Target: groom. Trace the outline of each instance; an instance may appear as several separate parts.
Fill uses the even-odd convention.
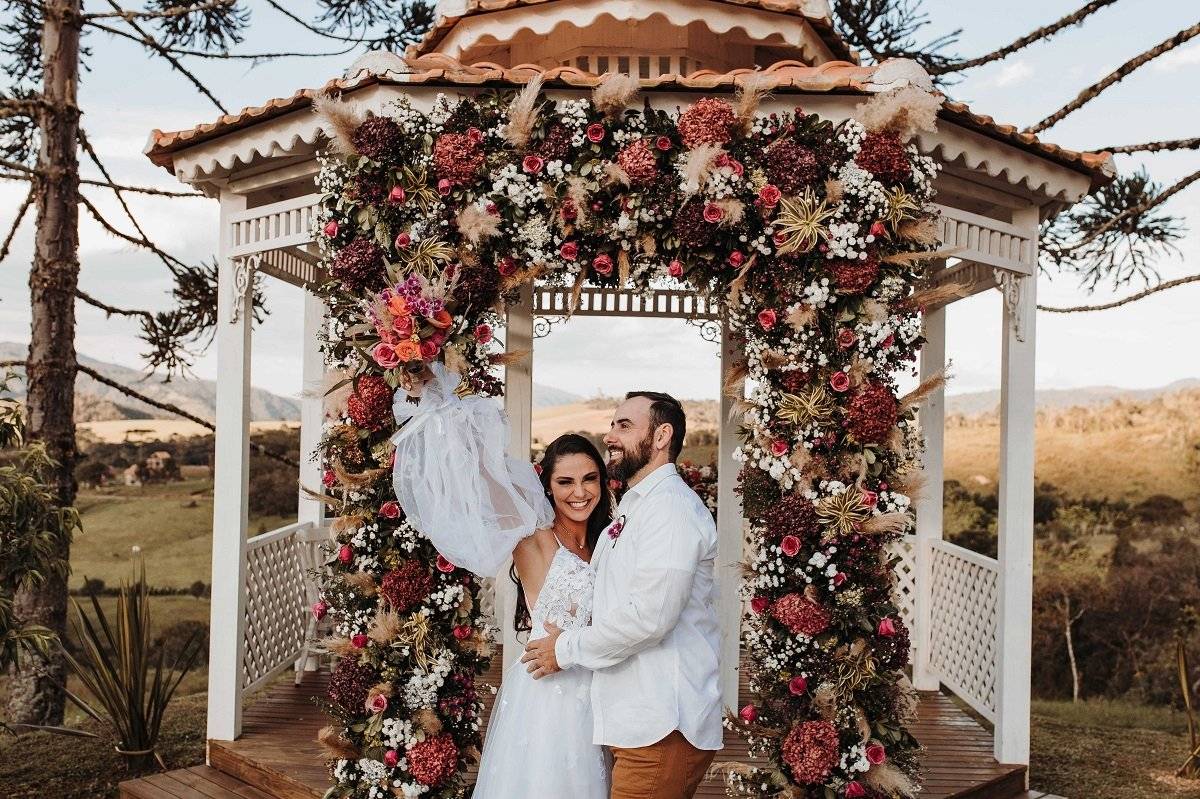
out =
[[[680,477],[675,466],[686,432],[685,412],[679,402],[665,393],[631,391],[616,411],[606,440],[611,477],[624,481],[628,489],[618,508],[618,517],[597,544],[591,560],[597,571],[591,626],[564,632],[547,623],[548,636],[529,643],[522,660],[536,679],[569,667],[594,669],[591,693],[594,718],[594,743],[611,747],[614,758],[611,799],[684,799],[693,795],[722,742],[722,708],[718,683],[720,634],[716,613],[715,561],[718,538],[710,511]]]

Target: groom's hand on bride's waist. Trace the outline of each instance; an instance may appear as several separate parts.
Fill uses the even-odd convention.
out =
[[[542,638],[529,642],[524,653],[521,658],[521,662],[526,664],[527,669],[532,675],[534,679],[539,679],[561,670],[558,664],[555,652],[555,645],[562,630],[552,623],[548,622],[544,625],[548,635]]]

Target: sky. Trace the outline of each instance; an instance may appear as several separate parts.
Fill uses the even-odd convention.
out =
[[[1117,65],[1194,22],[1193,0],[1122,0],[1076,28],[994,64],[970,71],[948,93],[1001,121],[1024,127],[1051,113]],[[1087,314],[1037,315],[1037,386],[1058,389],[1098,385],[1149,388],[1200,375],[1200,362],[1190,344],[1200,338],[1200,284],[1190,284],[1119,309]],[[584,395],[616,394],[635,388],[662,389],[690,399],[718,396],[717,348],[680,320],[573,319],[535,343],[534,381]],[[94,33],[87,39],[95,54],[80,87],[83,123],[93,144],[119,182],[179,189],[174,178],[142,155],[150,129],[178,130],[216,119],[221,112],[162,61],[152,59],[133,44]],[[1139,70],[1042,136],[1072,149],[1196,136],[1200,121],[1194,86],[1200,70],[1200,39]],[[111,236],[84,214],[81,226],[81,288],[114,304],[153,309],[169,307],[170,278],[156,258]],[[1077,8],[1080,0],[924,0],[933,33],[963,28],[956,50],[966,56],[987,52]],[[353,54],[264,63],[191,61],[189,65],[231,111],[322,84],[351,65]],[[947,313],[947,350],[953,373],[949,394],[999,387],[1001,297],[996,290],[951,305]],[[268,279],[265,284],[269,316],[253,335],[253,384],[285,396],[300,394],[301,290]],[[217,247],[217,205],[215,200],[132,197],[130,203],[149,236],[182,260],[212,259]],[[29,337],[28,270],[32,245],[32,213],[0,268],[0,341],[27,342]],[[137,368],[142,367],[136,324],[79,304],[77,348],[84,355]],[[335,49],[255,0],[249,2],[254,21],[241,52],[289,49],[317,52]],[[1141,285],[1083,293],[1073,275],[1040,276],[1039,302],[1054,306],[1100,303],[1138,291]],[[1200,152],[1118,156],[1118,169],[1131,172],[1143,164],[1164,186],[1200,168]],[[1181,254],[1157,263],[1163,281],[1200,270],[1200,229],[1193,229],[1180,244]],[[1168,209],[1200,228],[1200,186],[1173,198]],[[21,184],[0,183],[0,224],[5,230],[26,190]],[[131,229],[112,197],[94,186],[84,192],[123,230]],[[217,373],[214,347],[196,359],[195,374],[212,379]],[[288,4],[303,16],[308,1]]]

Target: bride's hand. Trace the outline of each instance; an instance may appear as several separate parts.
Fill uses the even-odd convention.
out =
[[[555,652],[555,644],[562,630],[552,623],[548,622],[544,625],[548,635],[542,638],[529,642],[520,661],[527,664],[527,671],[531,673],[534,679],[540,679],[561,670],[558,664]]]
[[[420,397],[426,384],[433,378],[433,374],[427,364],[421,363],[417,366],[409,364],[401,371],[400,388],[404,389],[408,396],[415,399]]]

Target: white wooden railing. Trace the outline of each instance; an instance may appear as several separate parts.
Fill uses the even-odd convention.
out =
[[[313,240],[313,224],[321,194],[313,193],[265,205],[257,206],[230,214],[231,242],[229,257],[234,258],[274,249],[305,245]]]
[[[939,231],[943,248],[955,251],[953,257],[966,261],[1028,275],[1033,274],[1036,264],[1037,227],[1029,229],[949,206],[934,205],[939,214]]]
[[[997,637],[1000,587],[1000,572],[998,561],[943,540],[933,539],[928,544],[932,549],[932,574],[929,589],[931,604],[928,664],[943,684],[991,722],[995,720],[998,665]]]
[[[901,619],[910,631],[915,631],[917,581],[916,580],[916,535],[907,535],[893,542],[889,548],[889,554],[899,558],[894,570],[896,581],[894,588],[894,599],[900,611]],[[916,643],[915,634],[909,637],[914,647]]]
[[[310,609],[317,598],[317,588],[310,574],[321,564],[320,543],[328,538],[326,529],[306,522],[292,524],[247,540],[245,572],[246,614],[242,677],[243,692],[250,693],[298,662],[316,631]]]

